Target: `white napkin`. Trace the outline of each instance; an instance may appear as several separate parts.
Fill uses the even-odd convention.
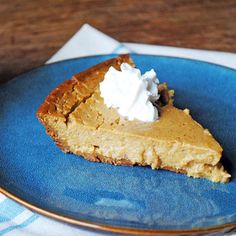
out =
[[[85,24],[58,52],[49,59],[46,63],[50,63],[68,59],[87,56],[108,54],[117,53],[134,53],[141,54],[160,55],[178,57],[186,58],[210,62],[232,68],[236,69],[236,54],[234,53],[205,50],[192,49],[153,45],[133,43],[121,43],[114,39],[99,31],[93,27],[87,24]]]
[[[85,24],[58,52],[49,59],[46,63],[50,63],[73,58],[95,55],[118,53],[126,53],[130,52],[143,54],[162,55],[188,58],[211,62],[236,69],[236,54],[232,53],[212,51],[191,49],[151,45],[128,43],[121,43],[114,39],[108,36],[87,24]],[[0,194],[0,235],[35,236],[43,235],[58,236],[72,236],[76,235],[85,236],[95,236],[102,235],[105,233],[99,232],[92,232],[87,229],[77,227],[56,221],[33,212],[20,205]]]

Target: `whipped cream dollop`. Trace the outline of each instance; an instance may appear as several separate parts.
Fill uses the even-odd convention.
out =
[[[139,69],[134,68],[127,63],[122,63],[120,67],[121,71],[116,70],[114,67],[110,67],[105,75],[104,79],[100,84],[100,91],[105,103],[108,108],[112,107],[117,109],[117,110],[120,115],[125,117],[129,120],[133,120],[135,119],[146,122],[152,122],[158,119],[158,112],[157,108],[152,103],[159,99],[158,88],[159,81],[153,68],[142,75]]]

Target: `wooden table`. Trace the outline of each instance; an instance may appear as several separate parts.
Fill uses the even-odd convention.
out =
[[[0,0],[0,81],[5,81],[20,73],[41,65],[61,47],[84,23],[88,23],[102,31],[121,41],[132,42],[148,43],[181,47],[209,49],[236,52],[236,0],[94,0],[53,0],[42,0],[38,1],[24,0]]]

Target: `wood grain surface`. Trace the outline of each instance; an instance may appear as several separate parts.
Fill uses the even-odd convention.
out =
[[[84,23],[88,23],[102,31],[121,41],[147,43],[182,47],[229,51],[236,52],[236,0],[79,0],[37,0],[0,0],[0,81],[2,82],[12,78],[16,75],[30,69],[41,65],[63,45]]]

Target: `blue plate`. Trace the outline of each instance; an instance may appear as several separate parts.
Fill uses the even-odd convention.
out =
[[[175,89],[175,105],[180,108],[189,108],[193,117],[211,131],[224,148],[223,163],[232,176],[231,182],[224,184],[213,183],[205,179],[193,179],[183,175],[161,170],[155,171],[148,167],[134,167],[116,166],[100,163],[93,163],[71,154],[65,154],[55,146],[50,137],[46,135],[44,127],[40,124],[36,117],[36,111],[50,91],[74,74],[113,56],[97,56],[65,61],[58,63],[44,66],[19,76],[15,79],[0,86],[0,160],[0,184],[2,192],[25,205],[39,212],[64,221],[100,229],[121,232],[137,233],[144,232],[169,232],[209,230],[236,226],[236,71],[223,67],[198,61],[167,57],[139,55],[131,55],[136,64],[143,72],[152,68],[156,70],[160,81],[168,83],[170,87]]]

